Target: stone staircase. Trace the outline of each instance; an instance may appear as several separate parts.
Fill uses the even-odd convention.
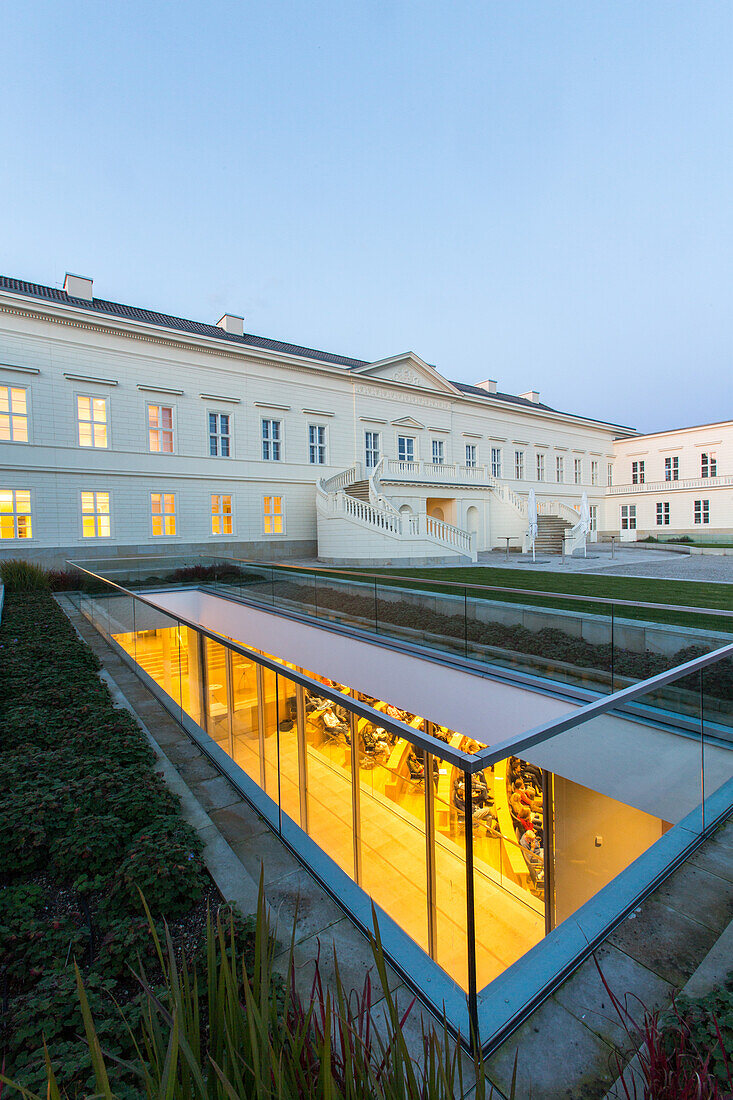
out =
[[[547,554],[562,554],[563,538],[572,526],[567,520],[555,515],[539,515],[538,520],[538,531],[535,546],[536,552]]]
[[[370,502],[369,481],[365,479],[354,482],[347,486],[344,491],[349,495],[368,503]]]

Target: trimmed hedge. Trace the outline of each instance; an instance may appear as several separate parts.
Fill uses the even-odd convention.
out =
[[[178,802],[153,770],[154,754],[132,716],[116,708],[99,677],[97,659],[80,640],[48,591],[7,592],[0,634],[0,983],[7,1006],[1,1035],[6,1074],[27,1087],[45,1092],[44,1036],[57,1078],[69,1096],[82,1095],[94,1084],[74,980],[74,963],[79,964],[107,1049],[120,1055],[132,1055],[131,1041],[113,1001],[120,1001],[129,1020],[141,1011],[140,990],[131,972],[142,962],[150,976],[156,965],[147,921],[141,912],[140,889],[154,917],[169,920],[176,948],[193,956],[200,950],[208,905],[220,902],[202,862],[198,836],[181,817]],[[119,1068],[113,1085],[119,1097],[138,1094]]]

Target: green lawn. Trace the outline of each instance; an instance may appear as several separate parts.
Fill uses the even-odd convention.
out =
[[[590,609],[588,604],[553,600],[551,594],[603,597],[610,601],[619,600],[631,601],[635,605],[650,603],[668,605],[679,605],[716,610],[733,611],[733,584],[676,581],[588,574],[565,574],[554,572],[484,566],[480,567],[462,567],[361,570],[351,571],[376,573],[384,578],[384,582],[404,586],[405,581],[396,579],[408,577],[412,587],[430,591],[440,591],[441,587],[436,581],[460,582],[461,587],[455,596],[463,597],[464,585],[471,598],[499,599],[548,606],[566,606],[573,610]],[[704,615],[647,609],[636,607],[616,607],[618,617],[636,618],[716,629],[733,634],[733,620]],[[481,590],[476,584],[523,590],[521,596]],[[592,607],[596,614],[610,614],[610,603]],[[333,575],[338,575],[338,570],[328,571]]]

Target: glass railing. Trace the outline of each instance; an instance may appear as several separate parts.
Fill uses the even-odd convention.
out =
[[[179,572],[202,566],[159,561],[119,565],[115,579],[80,565],[85,585],[76,598],[81,612],[137,671],[168,709],[364,928],[370,928],[372,900],[378,908],[386,950],[398,967],[465,1035],[468,1019],[487,1041],[501,1016],[525,1010],[548,980],[547,965],[528,975],[526,958],[539,959],[550,931],[555,954],[580,954],[632,904],[658,875],[733,806],[733,643],[568,711],[567,715],[497,744],[482,745],[454,730],[328,679],[326,669],[303,670],[253,648],[251,639],[230,640],[155,605],[155,590],[165,584],[192,585],[303,613],[307,592],[332,584],[329,577],[256,566],[217,564],[215,574],[190,577]],[[486,679],[486,713],[492,714],[492,681]]]
[[[255,563],[232,558],[171,556],[78,563],[101,576],[134,590],[191,585],[289,613],[393,639],[412,647],[424,648],[597,694],[609,694],[720,648],[733,639],[733,609],[652,604],[437,580]],[[678,711],[688,706],[684,686],[671,702]],[[661,697],[646,703],[664,708],[669,700]]]

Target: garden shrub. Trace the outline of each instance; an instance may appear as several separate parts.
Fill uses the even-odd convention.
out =
[[[178,818],[162,818],[144,829],[132,839],[116,872],[112,897],[132,911],[143,912],[141,892],[152,914],[172,916],[187,911],[201,898],[205,882],[199,856],[201,845],[197,833]]]

